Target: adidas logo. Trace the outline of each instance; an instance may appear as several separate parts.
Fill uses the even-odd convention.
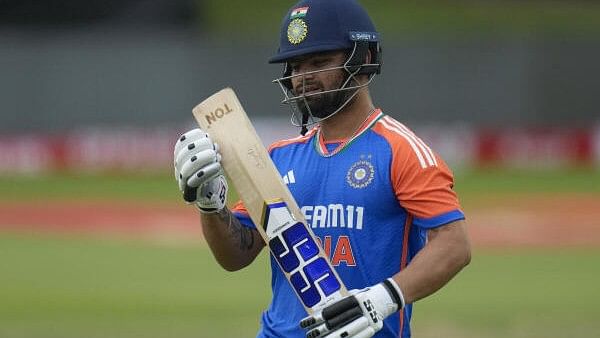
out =
[[[296,182],[293,170],[290,170],[282,177],[285,184],[288,185]]]

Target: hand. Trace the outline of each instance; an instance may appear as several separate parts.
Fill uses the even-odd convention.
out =
[[[350,295],[324,308],[311,316],[307,317],[301,321],[300,326],[307,330],[307,338],[325,337],[346,338],[364,338],[371,337],[383,327],[383,320],[390,315],[404,307],[404,300],[401,290],[391,278],[379,284],[362,290],[352,290]]]
[[[174,153],[175,178],[186,202],[191,203],[195,203],[199,210],[204,213],[212,213],[217,212],[225,207],[228,187],[227,182],[222,173],[222,168],[220,163],[221,157],[218,151],[218,145],[212,141],[206,133],[199,129],[194,129],[187,132],[180,137],[175,146]]]

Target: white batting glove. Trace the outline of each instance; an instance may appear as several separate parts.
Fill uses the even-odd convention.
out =
[[[175,178],[186,202],[195,204],[202,213],[215,213],[225,208],[228,188],[227,182],[222,173],[222,168],[220,163],[221,157],[218,151],[218,145],[212,141],[208,135],[200,129],[193,129],[181,135],[174,148],[174,156]]]
[[[350,291],[351,295],[325,307],[316,313],[303,319],[299,325],[307,331],[306,337],[311,338],[321,337],[336,338],[364,338],[371,337],[382,328],[384,319],[404,307],[404,300],[402,292],[393,279],[389,278],[383,282],[368,288]]]

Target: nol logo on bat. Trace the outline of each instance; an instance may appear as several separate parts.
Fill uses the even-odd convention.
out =
[[[226,103],[225,103],[220,106],[214,110],[205,115],[206,120],[209,125],[215,122],[219,119],[223,118],[226,114],[228,114],[233,111]]]

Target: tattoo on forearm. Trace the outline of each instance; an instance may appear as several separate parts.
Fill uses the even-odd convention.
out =
[[[243,226],[236,217],[235,218],[227,208],[225,208],[218,213],[219,216],[224,223],[228,224],[228,228],[230,235],[233,240],[238,242],[240,249],[244,251],[250,251],[254,246],[254,230]]]

